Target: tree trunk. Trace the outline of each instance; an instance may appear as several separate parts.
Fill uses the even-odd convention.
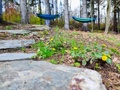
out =
[[[2,0],[0,0],[0,22],[1,24],[3,20],[2,15]]]
[[[26,24],[28,23],[27,18],[27,4],[26,0],[20,0],[20,4],[21,14],[21,23]]]
[[[51,7],[52,5],[51,9],[52,7],[51,14],[54,14],[54,1],[52,0],[52,4]]]
[[[41,0],[39,0],[39,13],[42,14],[41,4]],[[40,24],[42,24],[42,19],[40,17]]]
[[[53,1],[56,2],[54,4],[55,10],[54,10],[56,15],[57,13],[58,15],[58,9],[57,0]]]
[[[94,18],[94,0],[91,0],[91,17]],[[92,21],[92,28],[91,32],[95,31],[94,30],[94,21]]]
[[[120,23],[120,17],[119,19],[120,15],[120,9],[118,7],[118,35],[120,32],[120,25],[119,27]]]
[[[110,17],[111,5],[111,0],[107,0],[107,10],[106,23],[105,30],[104,34],[108,34],[108,32],[110,25]]]
[[[39,6],[38,10],[39,8],[39,13],[42,14],[41,4],[41,0],[39,0]]]
[[[100,31],[100,8],[99,10],[100,4],[100,0],[98,0],[98,28]]]
[[[117,32],[117,24],[116,11],[116,0],[114,0],[114,24],[113,31]]]
[[[29,2],[28,3],[26,7],[27,9],[27,23],[30,23],[30,0],[25,0]]]
[[[51,14],[50,9],[50,5],[49,0],[45,0],[45,13],[47,14]],[[45,21],[47,26],[50,26],[50,20],[47,20]]]
[[[69,17],[68,4],[68,0],[64,0],[64,12],[65,16],[64,14],[65,18],[64,21],[65,19],[64,23],[65,21],[64,26],[65,30],[69,30]]]
[[[87,9],[86,4],[87,6],[87,1],[85,0],[83,0],[83,13],[82,17],[85,18],[87,18]],[[82,30],[87,31],[88,31],[88,24],[87,23],[83,23],[83,25]]]

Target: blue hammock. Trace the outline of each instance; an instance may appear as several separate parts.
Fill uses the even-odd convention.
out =
[[[75,16],[71,17],[75,20],[79,22],[86,23],[92,22],[96,20],[96,18],[83,18],[73,17]]]
[[[46,14],[36,14],[38,17],[46,20],[52,20],[59,17],[61,16],[58,14],[54,15]]]

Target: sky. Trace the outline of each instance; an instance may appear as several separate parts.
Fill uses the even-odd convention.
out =
[[[69,0],[70,5],[71,4],[71,9],[73,10],[77,8],[80,4],[80,0]],[[71,2],[71,3],[70,3],[70,2]]]

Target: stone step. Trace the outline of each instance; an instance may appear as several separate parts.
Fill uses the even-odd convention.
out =
[[[33,26],[29,27],[29,30],[33,31],[37,31],[46,30],[50,30],[50,27],[45,25],[31,25]]]
[[[12,49],[13,47],[13,49],[22,47],[26,47],[30,45],[35,43],[35,40],[31,39],[32,40],[0,40],[0,49]]]
[[[88,69],[79,68],[71,67],[63,65],[54,65],[44,61],[37,61],[25,60],[27,61],[23,61],[5,62],[0,62],[0,90],[107,90],[104,85],[103,85],[101,76],[98,72]]]
[[[35,53],[3,53],[1,54],[0,55],[0,62],[10,61],[23,60],[27,59],[31,59],[33,55],[34,57]]]
[[[0,32],[6,32],[10,34],[14,34],[21,35],[28,34],[32,31],[26,30],[0,30]]]

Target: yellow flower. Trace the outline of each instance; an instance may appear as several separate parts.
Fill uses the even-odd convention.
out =
[[[57,49],[53,48],[51,49],[54,51]]]
[[[104,44],[101,45],[104,47],[106,47],[106,45]]]
[[[110,58],[112,57],[108,54],[107,56]]]
[[[105,61],[109,58],[105,55],[103,55],[102,58],[103,61]]]
[[[53,38],[49,39],[52,41],[53,41]]]
[[[74,50],[77,50],[77,47],[74,47]]]

